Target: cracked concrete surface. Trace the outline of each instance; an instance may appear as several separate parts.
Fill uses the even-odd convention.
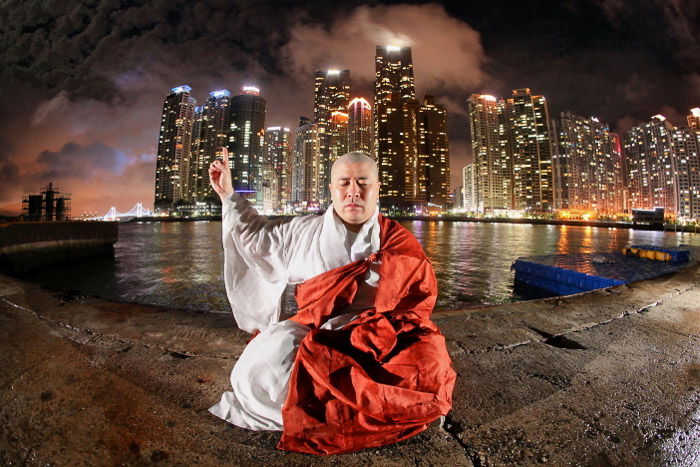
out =
[[[35,285],[0,275],[0,464],[225,464],[462,465],[551,464],[596,465],[625,464],[652,465],[697,465],[700,461],[700,272],[696,266],[670,277],[573,296],[433,314],[446,337],[458,376],[452,413],[420,435],[399,444],[338,456],[316,457],[275,450],[279,433],[240,431],[206,412],[228,386],[228,374],[250,336],[237,329],[231,315],[201,314],[53,294]]]

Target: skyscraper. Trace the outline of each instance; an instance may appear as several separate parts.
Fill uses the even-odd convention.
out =
[[[233,182],[234,189],[262,209],[264,204],[262,178],[262,169],[266,102],[260,95],[259,88],[252,86],[245,86],[241,88],[240,94],[231,99],[230,136],[229,148]]]
[[[553,163],[555,200],[556,208],[583,211],[594,211],[600,215],[610,215],[622,212],[623,208],[619,194],[624,188],[622,184],[622,169],[619,158],[607,124],[599,122],[595,117],[586,118],[567,112],[562,112],[559,119],[555,124],[557,130],[552,132],[555,138]]]
[[[371,156],[376,157],[373,152],[372,123],[372,110],[370,105],[364,98],[359,97],[352,99],[347,109],[348,115],[348,152],[361,151]]]
[[[303,210],[307,210],[318,202],[319,180],[318,174],[319,160],[319,145],[318,126],[305,117],[301,117],[299,126],[296,132],[296,136],[293,155],[292,184],[292,202],[299,208]]]
[[[203,148],[204,111],[204,106],[196,106],[194,112],[190,157],[189,180],[189,194],[188,199],[195,201],[200,199],[199,193],[201,184],[200,175],[201,173],[198,166],[200,159],[200,152]]]
[[[418,174],[417,179],[419,184],[418,199],[434,208],[446,210],[450,204],[450,165],[447,122],[447,113],[444,106],[434,103],[434,96],[426,95],[418,113],[418,151],[417,166]]]
[[[197,173],[195,184],[196,200],[218,202],[219,198],[209,184],[208,171],[210,164],[216,159],[222,157],[221,147],[229,148],[230,132],[230,114],[231,94],[227,89],[210,92],[198,120],[198,131],[194,139],[197,144],[194,149],[196,157]]]
[[[330,168],[335,158],[344,153],[337,154],[339,141],[346,140],[345,134],[341,137],[337,133],[338,125],[343,125],[343,131],[347,132],[347,115],[344,124],[340,122],[341,118],[335,113],[339,112],[345,113],[349,104],[351,87],[349,70],[330,70],[324,71],[318,70],[315,74],[314,105],[314,122],[317,126],[319,142],[319,160],[316,175],[318,179],[316,183],[317,187],[327,187],[330,180]],[[323,205],[328,203],[328,190],[324,189],[317,192],[319,202]]]
[[[348,114],[340,111],[334,111],[331,115],[330,125],[327,130],[328,153],[329,155],[324,165],[324,177],[320,180],[319,185],[320,191],[319,196],[319,200],[323,206],[327,205],[330,201],[330,195],[327,188],[332,179],[330,177],[332,164],[341,156],[348,152]]]
[[[544,212],[551,211],[553,207],[552,170],[552,152],[550,124],[546,102],[544,96],[532,94],[529,88],[513,90],[511,98],[506,100],[506,114],[508,122],[509,138],[509,144],[512,156],[513,188],[513,208],[535,212]]]
[[[154,210],[159,211],[168,211],[172,209],[174,204],[187,196],[193,119],[196,100],[189,95],[192,89],[188,86],[184,85],[172,89],[164,103],[161,122],[157,155]]]
[[[620,207],[620,212],[630,213],[629,200],[629,181],[628,171],[626,167],[625,159],[623,155],[621,138],[619,134],[613,132],[609,132],[611,152],[615,161],[615,166],[619,168],[620,177],[617,183],[618,188],[615,194],[615,205]]]
[[[676,171],[678,202],[678,217],[686,219],[700,219],[700,126],[696,129],[688,128],[676,128],[671,132]]]
[[[317,70],[315,74],[314,105],[314,123],[321,126],[330,122],[331,114],[336,111],[346,112],[350,99],[351,86],[349,70],[329,70],[325,71]]]
[[[672,134],[675,128],[661,115],[656,115],[647,123],[636,126],[624,134],[624,147],[626,163],[629,176],[631,208],[644,209],[653,209],[657,207],[664,207],[666,215],[675,216],[677,211],[676,162],[673,150]]]
[[[495,97],[488,95],[472,94],[467,101],[468,116],[470,125],[472,153],[476,184],[476,197],[473,201],[473,210],[477,210],[482,212],[497,209],[510,209],[512,205],[512,168],[508,140],[508,128],[504,100],[499,101]]]
[[[475,166],[474,164],[469,164],[463,168],[462,175],[463,183],[462,194],[463,196],[462,207],[467,211],[473,212],[478,210],[477,195],[477,184]]]
[[[375,67],[376,71],[374,92],[375,112],[374,120],[375,134],[374,148],[379,169],[380,189],[383,211],[400,211],[413,210],[415,201],[420,200],[418,172],[417,124],[418,104],[415,93],[411,47],[376,46]]]
[[[272,209],[279,212],[285,211],[288,203],[291,201],[291,161],[292,157],[291,150],[291,134],[289,128],[275,127],[268,127],[265,132],[265,143],[264,150],[265,156],[263,164],[264,168],[263,183],[269,183],[272,193]]]

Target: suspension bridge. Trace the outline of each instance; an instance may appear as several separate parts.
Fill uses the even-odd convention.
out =
[[[118,212],[115,206],[110,207],[107,213],[103,216],[94,217],[89,219],[90,220],[114,221],[119,220],[127,220],[133,218],[143,217],[148,216],[152,216],[153,212],[147,208],[143,207],[142,203],[138,202],[129,211],[124,213]]]

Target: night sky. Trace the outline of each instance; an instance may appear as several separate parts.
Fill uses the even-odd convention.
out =
[[[142,3],[106,0],[86,1],[2,1],[0,12],[0,214],[19,214],[22,195],[37,192],[50,181],[73,196],[73,216],[88,210],[104,214],[113,204],[123,213],[139,201],[152,208],[158,133],[163,100],[172,87],[188,83],[200,105],[212,90],[229,89],[235,94],[243,84],[257,85],[268,104],[266,125],[296,127],[299,115],[313,116],[313,70],[331,68],[351,69],[354,94],[371,99],[375,44],[412,45],[417,95],[434,94],[448,109],[453,186],[461,185],[461,168],[470,161],[466,99],[472,92],[508,96],[513,88],[528,87],[547,98],[551,117],[564,109],[583,116],[596,116],[621,132],[659,112],[680,126],[691,108],[700,106],[700,2],[693,0],[602,0],[547,2],[470,1],[458,6],[424,3],[349,2],[340,6],[312,0],[302,2],[230,1],[163,1]]]

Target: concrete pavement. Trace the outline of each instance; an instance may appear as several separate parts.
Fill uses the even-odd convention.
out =
[[[229,372],[250,336],[237,329],[232,316],[178,311],[49,292],[35,285],[0,275],[0,464],[174,464],[367,465],[520,465],[540,464],[607,465],[698,465],[700,461],[700,272],[696,265],[673,276],[569,297],[437,313],[433,317],[445,334],[458,376],[453,409],[443,425],[436,424],[419,436],[395,445],[336,456],[316,457],[275,450],[279,433],[246,431],[230,426],[206,412],[228,386]]]

